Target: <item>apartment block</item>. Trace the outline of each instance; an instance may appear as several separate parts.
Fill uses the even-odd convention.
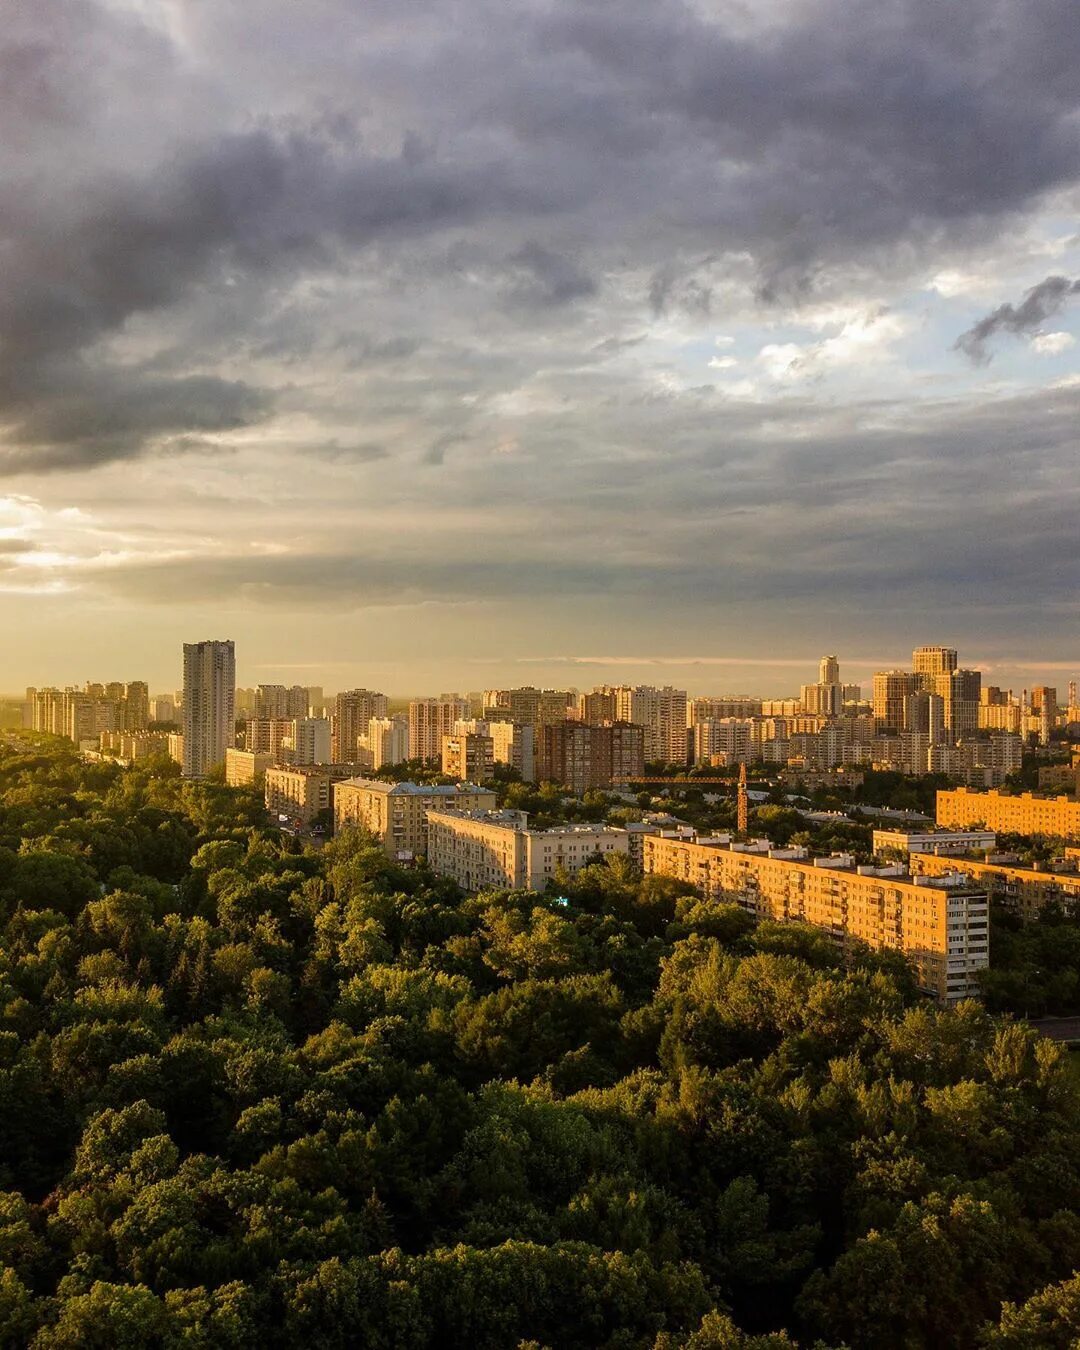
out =
[[[299,828],[309,828],[319,813],[332,807],[334,784],[352,772],[354,766],[321,765],[303,766],[279,766],[266,768],[264,784],[264,800],[268,811],[277,822]]]
[[[525,811],[449,811],[436,809],[428,812],[428,862],[437,873],[451,878],[466,891],[477,891],[490,888],[541,891],[562,872],[572,875],[599,856],[630,852],[628,831],[604,825],[572,825],[543,830],[529,829]]]
[[[469,717],[469,702],[456,694],[434,698],[413,699],[409,705],[409,758],[426,763],[441,763],[443,737],[452,734],[455,724]]]
[[[460,781],[489,782],[494,774],[495,758],[493,737],[485,731],[456,731],[451,735],[443,737],[441,755],[442,773]]]
[[[645,761],[686,765],[688,753],[687,720],[688,705],[686,691],[667,686],[661,689],[649,686],[623,686],[618,689],[616,702],[618,720],[640,726],[645,730]]]
[[[486,811],[496,809],[496,797],[493,791],[468,783],[445,786],[425,786],[408,782],[392,783],[371,779],[352,778],[335,784],[333,794],[335,829],[339,831],[349,825],[360,825],[381,840],[388,856],[400,861],[410,861],[427,853],[427,813],[432,810],[449,809],[472,811]]]
[[[271,719],[253,718],[247,722],[244,734],[246,750],[256,753],[268,755],[273,763],[284,761],[286,744],[291,744],[295,725],[293,719],[279,718]]]
[[[945,858],[929,853],[913,853],[910,859],[911,871],[919,875],[934,877],[946,872],[958,872],[968,877],[972,884],[986,889],[991,898],[1026,922],[1034,921],[1044,909],[1050,906],[1058,907],[1067,913],[1075,913],[1080,905],[1080,876],[1074,863],[1063,867],[1035,869],[1021,866],[1017,859],[974,858],[962,856]]]
[[[1021,795],[1009,795],[996,791],[979,792],[964,788],[937,791],[936,819],[939,825],[952,828],[979,824],[997,832],[1060,837],[1066,839],[1080,838],[1080,801],[1061,796],[1053,798],[1038,797],[1029,792]]]
[[[872,844],[875,855],[886,849],[898,850],[906,854],[930,854],[945,857],[995,849],[997,841],[995,832],[984,829],[954,830],[935,828],[922,830],[912,829],[885,828],[873,830]]]
[[[388,709],[387,695],[362,688],[342,692],[337,695],[332,728],[332,755],[335,762],[346,762],[355,760],[359,738],[367,736],[370,720],[386,718]]]
[[[813,859],[803,848],[775,849],[765,839],[739,845],[726,835],[690,840],[683,833],[650,835],[643,839],[643,871],[677,877],[694,885],[708,899],[738,903],[758,918],[809,923],[823,930],[846,951],[856,942],[902,952],[912,965],[920,988],[945,1003],[978,994],[978,972],[988,966],[989,926],[987,893],[957,873],[932,879],[908,874],[899,865],[885,868],[856,867],[850,854]]]
[[[223,763],[226,749],[234,743],[235,725],[235,649],[232,640],[210,640],[183,645],[184,688],[183,699],[183,777],[203,778],[212,768]]]
[[[168,739],[166,735],[147,732],[129,732],[116,730],[102,732],[100,738],[100,753],[105,756],[132,763],[158,755],[166,755],[168,751]]]
[[[225,753],[225,781],[228,786],[238,787],[245,786],[257,786],[262,784],[267,770],[273,762],[271,755],[228,747]]]
[[[387,766],[403,763],[409,758],[409,727],[407,719],[383,717],[369,720],[366,737],[361,737],[362,747],[367,756],[371,770],[377,771]]]
[[[561,784],[580,796],[590,790],[602,790],[642,775],[645,761],[645,731],[642,727],[622,722],[593,726],[575,721],[565,721],[540,729],[537,762],[539,780]]]

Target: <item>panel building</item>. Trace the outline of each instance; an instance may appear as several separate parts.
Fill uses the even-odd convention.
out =
[[[441,763],[443,736],[452,735],[457,722],[467,719],[469,715],[469,702],[455,694],[432,698],[413,699],[409,705],[409,758],[427,763]]]
[[[198,778],[206,776],[214,767],[224,763],[226,749],[234,743],[235,709],[235,649],[232,640],[211,640],[184,645],[183,742],[183,777]]]
[[[996,832],[1059,837],[1067,839],[1080,838],[1080,801],[1061,796],[1054,798],[1038,797],[1029,792],[1021,795],[1007,795],[997,791],[978,792],[963,788],[937,791],[936,806],[937,825],[951,828],[965,828],[978,824]]]
[[[931,879],[907,874],[900,865],[885,868],[857,867],[849,854],[812,859],[804,848],[775,849],[765,839],[733,844],[729,835],[691,839],[683,832],[673,836],[663,833],[643,837],[643,871],[678,877],[699,889],[705,898],[738,903],[759,918],[808,923],[820,928],[846,950],[858,941],[873,948],[901,951],[913,966],[920,988],[946,1003],[978,994],[978,972],[989,965],[989,908],[987,891],[958,873]]]
[[[332,755],[335,762],[349,762],[356,759],[359,738],[366,736],[372,719],[381,719],[387,716],[388,704],[387,695],[361,688],[342,692],[337,695],[332,730]]]
[[[642,727],[623,722],[594,726],[574,721],[564,721],[557,724],[545,726],[540,731],[536,770],[540,780],[563,785],[579,796],[590,790],[602,790],[642,775],[645,761],[645,733]]]

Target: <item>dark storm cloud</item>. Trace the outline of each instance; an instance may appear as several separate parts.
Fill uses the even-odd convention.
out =
[[[557,333],[564,351],[595,349],[596,331],[577,328],[617,290],[637,330],[643,311],[722,315],[738,288],[767,305],[811,297],[827,269],[850,265],[895,278],[948,244],[988,240],[1080,173],[1075,0],[878,0],[870,6],[827,0],[766,8],[752,25],[675,0],[527,0],[521,6],[474,0],[452,8],[329,0],[316,7],[264,0],[255,10],[230,2],[183,9],[177,41],[101,3],[19,3],[0,34],[0,259],[0,422],[15,450],[6,467],[71,467],[141,454],[169,435],[252,427],[274,410],[282,372],[350,340],[356,325],[381,337],[357,340],[351,372],[410,357],[445,325],[473,346],[476,383],[540,328]],[[459,395],[434,382],[426,401],[428,461],[440,463],[460,418]],[[357,286],[361,315],[335,307],[338,283]],[[326,388],[306,393],[314,422],[325,412]],[[212,335],[205,351],[190,335]]]
[[[1060,312],[1070,297],[1080,295],[1080,279],[1073,280],[1060,276],[1050,276],[1027,291],[1020,305],[1004,303],[980,320],[956,340],[955,349],[964,352],[975,364],[987,364],[992,357],[986,346],[991,338],[1002,332],[1017,335],[1030,335],[1036,332],[1047,319]]]

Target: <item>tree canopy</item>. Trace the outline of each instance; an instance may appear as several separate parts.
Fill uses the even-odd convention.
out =
[[[642,878],[620,857],[559,878],[551,895],[493,891],[469,897],[422,867],[402,868],[357,829],[313,851],[269,828],[252,792],[182,782],[164,762],[127,769],[81,762],[69,747],[0,745],[0,1346],[79,1347],[604,1347],[613,1350],[790,1350],[801,1347],[1067,1347],[1080,1336],[1080,1115],[1062,1051],[1023,1024],[969,1002],[947,1011],[925,1004],[899,958],[865,952],[847,964],[819,930],[754,921],[667,878]]]

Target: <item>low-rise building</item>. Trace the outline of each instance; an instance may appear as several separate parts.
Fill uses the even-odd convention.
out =
[[[1080,802],[1061,795],[1054,798],[1039,797],[1029,792],[1018,795],[1009,795],[996,791],[978,792],[963,788],[937,791],[937,824],[951,828],[962,828],[978,824],[998,832],[1059,837],[1068,839],[1080,838]]]
[[[432,810],[447,809],[470,811],[493,811],[497,804],[495,792],[474,784],[463,783],[446,786],[429,786],[406,782],[395,783],[363,778],[351,778],[335,784],[333,795],[335,829],[339,831],[350,824],[364,827],[381,840],[388,855],[400,861],[410,861],[427,853],[427,813]]]
[[[491,888],[541,891],[561,873],[572,875],[599,856],[630,852],[628,831],[607,825],[575,824],[540,830],[528,828],[527,813],[520,811],[448,811],[435,809],[428,812],[428,862],[436,872],[451,878],[467,892]]]
[[[808,923],[820,928],[847,951],[858,941],[876,949],[896,949],[910,961],[921,989],[945,1003],[978,994],[978,972],[988,966],[989,940],[988,892],[957,872],[935,878],[909,875],[902,867],[856,867],[850,854],[812,859],[805,848],[774,849],[765,839],[735,844],[729,835],[688,839],[682,831],[675,837],[663,833],[644,837],[644,872],[675,876],[697,887],[705,898],[738,903],[759,918]]]
[[[227,785],[233,787],[262,785],[266,772],[273,761],[270,754],[236,749],[229,746],[225,753],[225,780]]]
[[[875,855],[889,848],[907,853],[926,853],[946,856],[968,854],[978,851],[990,850],[996,847],[996,834],[991,830],[951,830],[935,828],[924,829],[874,829],[872,838]]]
[[[164,734],[144,732],[105,731],[100,734],[100,753],[105,756],[132,763],[154,756],[168,754],[168,738]]]

